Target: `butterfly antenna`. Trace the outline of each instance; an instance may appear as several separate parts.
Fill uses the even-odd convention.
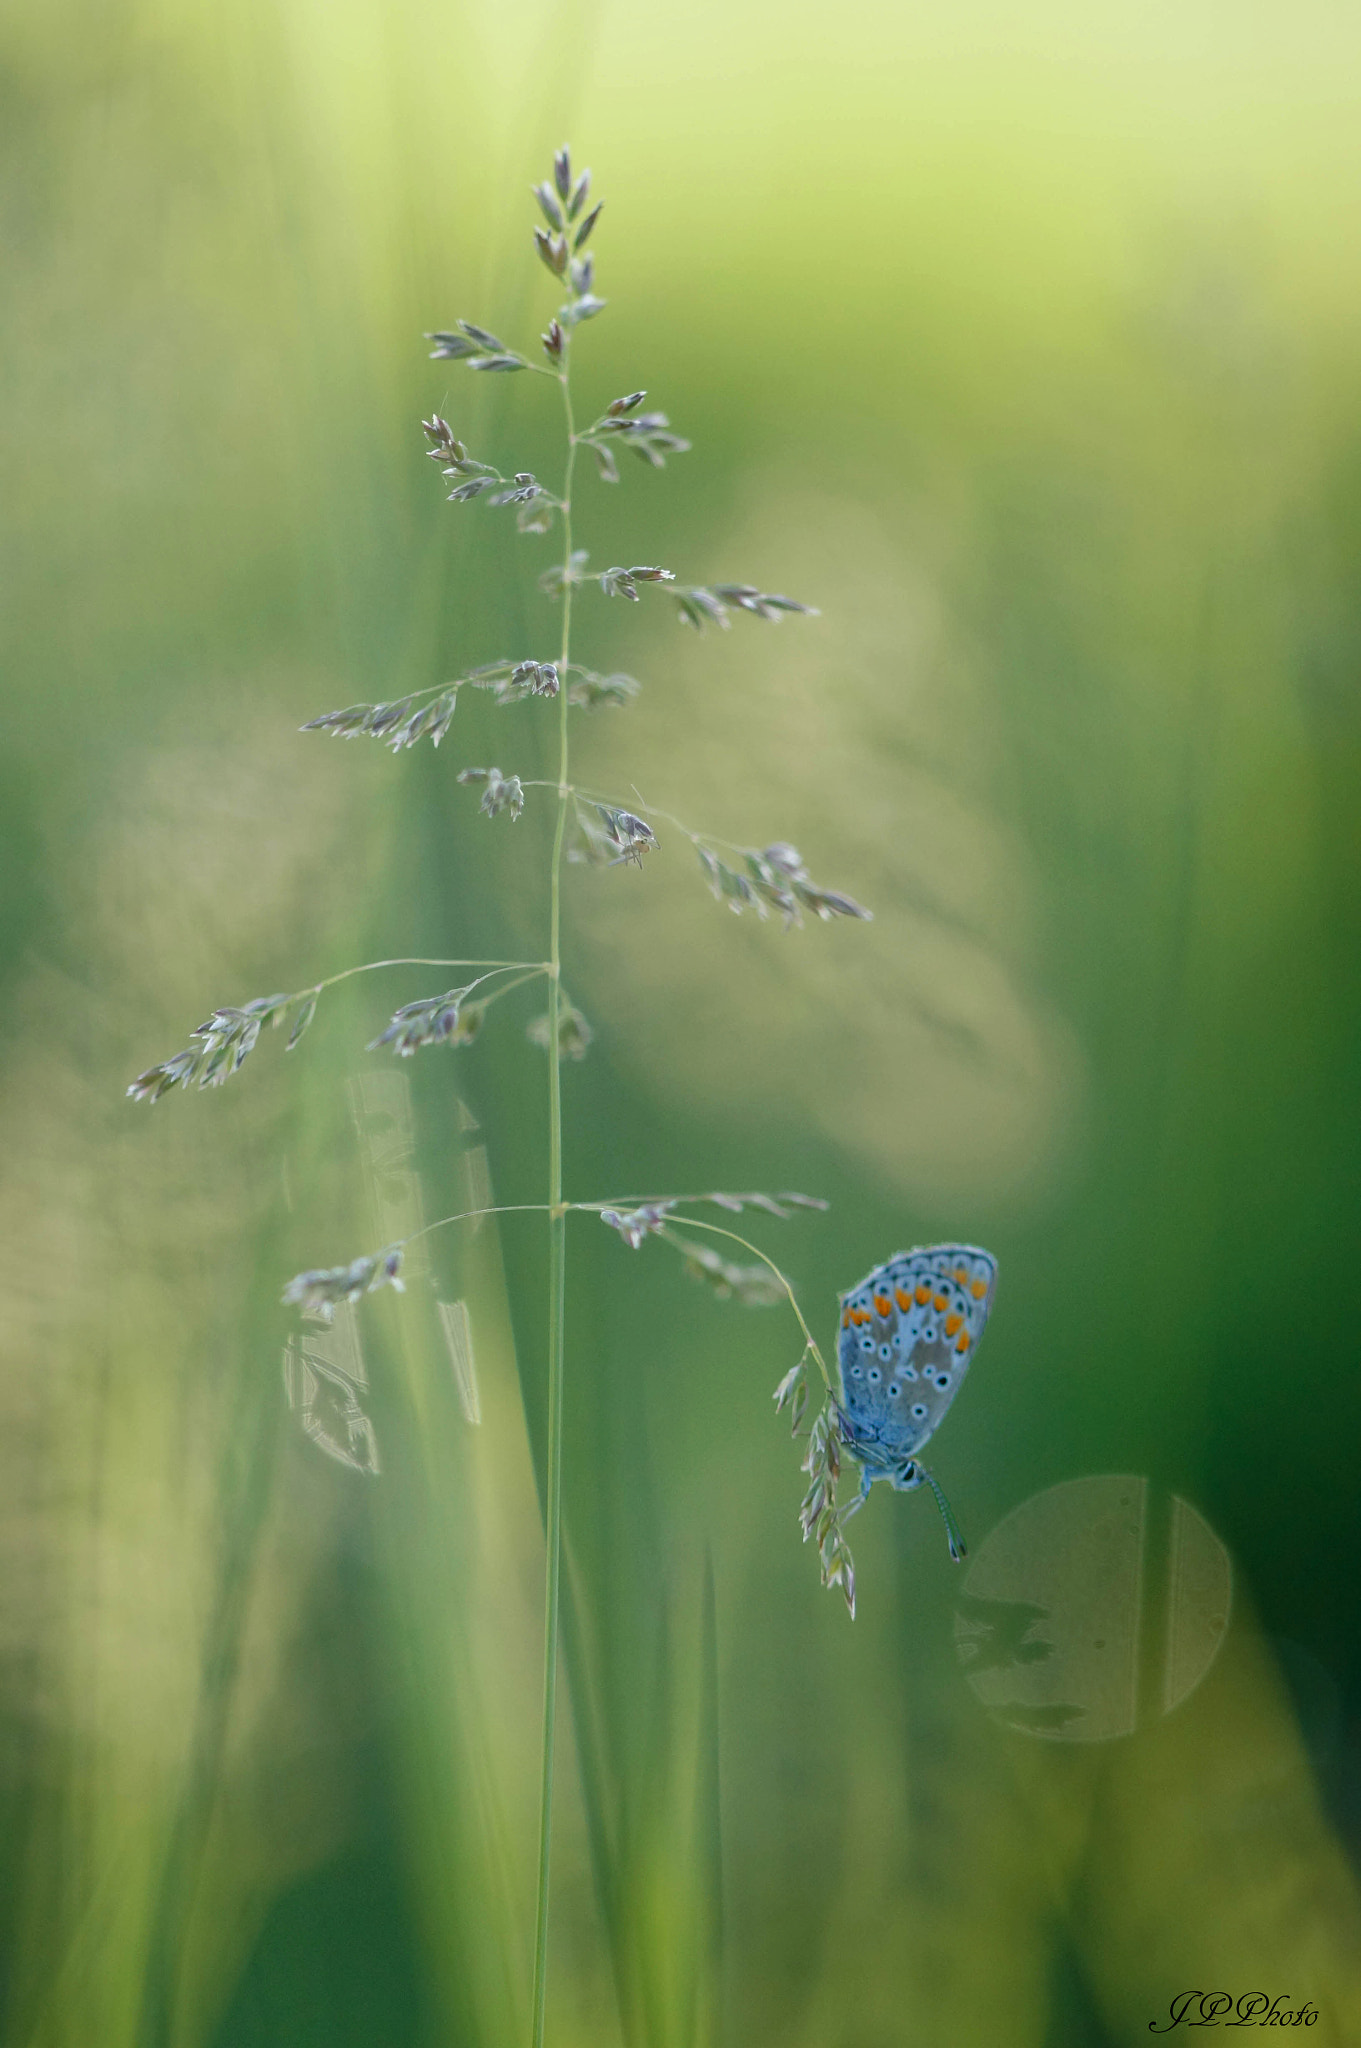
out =
[[[945,1526],[951,1557],[956,1562],[963,1561],[967,1555],[967,1546],[947,1497],[935,1477],[919,1464],[918,1469],[926,1483],[931,1489]]]

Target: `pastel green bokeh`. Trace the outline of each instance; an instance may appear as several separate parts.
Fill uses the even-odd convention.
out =
[[[532,184],[566,136],[607,203],[593,241],[606,310],[577,343],[583,410],[644,385],[694,450],[577,491],[578,540],[593,556],[793,593],[821,614],[690,636],[658,589],[635,606],[581,597],[578,657],[642,678],[637,703],[574,723],[581,779],[748,846],[784,840],[876,917],[785,933],[715,904],[686,841],[663,827],[644,868],[567,869],[564,980],[596,1036],[564,1074],[567,1191],[581,1199],[708,1187],[809,1189],[829,1214],[751,1224],[830,1343],[837,1293],[902,1245],[958,1237],[997,1254],[998,1302],[977,1362],[932,1450],[981,1571],[952,1566],[929,1499],[876,1493],[851,1527],[860,1584],[854,1625],[798,1541],[799,1455],[769,1397],[800,1347],[792,1316],[713,1301],[665,1250],[571,1219],[567,1372],[566,1632],[549,2014],[553,2048],[1108,2048],[1145,2037],[1189,1986],[1314,2002],[1316,2043],[1361,2039],[1357,1457],[1361,437],[1356,426],[1359,21],[1342,7],[1108,6],[542,5],[48,0],[0,23],[6,743],[0,758],[0,1200],[3,2023],[15,2048],[518,2048],[528,2032],[539,1724],[545,1230],[534,1215],[433,1236],[407,1287],[358,1311],[376,1477],[322,1454],[306,1422],[343,1420],[335,1382],[291,1352],[281,1284],[455,1209],[543,1199],[546,1079],[532,988],[495,1007],[473,1046],[366,1054],[395,1007],[447,985],[417,968],[333,990],[295,1052],[268,1033],[229,1087],[139,1107],[122,1090],[211,1010],[394,955],[543,958],[549,807],[487,820],[457,769],[554,774],[547,706],[464,701],[437,755],[297,733],[321,710],[416,690],[499,656],[556,653],[557,617],[534,586],[555,545],[443,496],[418,426],[437,407],[479,457],[555,479],[561,431],[550,386],[429,361],[423,333],[469,316],[530,351],[557,301],[531,246]],[[1039,1587],[1123,1667],[1071,1701],[969,1667],[1046,1643],[995,1612]],[[1059,1488],[1137,1500],[1098,1573],[1099,1516],[995,1562]]]

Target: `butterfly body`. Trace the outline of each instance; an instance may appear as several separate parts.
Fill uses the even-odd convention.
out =
[[[953,1550],[964,1551],[936,1484],[915,1457],[940,1424],[967,1371],[988,1318],[996,1285],[996,1260],[977,1246],[943,1244],[903,1251],[875,1269],[841,1299],[839,1346],[841,1431],[846,1448],[861,1466],[861,1502],[875,1479],[886,1478],[899,1491],[930,1484],[945,1514]]]

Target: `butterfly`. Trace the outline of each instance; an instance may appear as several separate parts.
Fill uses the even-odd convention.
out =
[[[939,1426],[967,1372],[988,1319],[996,1286],[996,1260],[976,1246],[942,1244],[901,1252],[874,1270],[855,1288],[842,1296],[839,1347],[841,1429],[845,1447],[861,1467],[860,1493],[845,1511],[848,1516],[862,1506],[875,1479],[887,1479],[897,1491],[929,1485],[945,1522],[952,1558],[963,1558],[966,1547],[943,1491],[915,1455]]]

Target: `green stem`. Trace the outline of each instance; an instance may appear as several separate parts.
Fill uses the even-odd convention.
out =
[[[726,1238],[750,1252],[765,1265],[782,1287],[805,1338],[808,1350],[818,1367],[828,1391],[835,1391],[822,1354],[806,1322],[788,1278],[760,1247],[728,1228],[686,1215],[678,1219],[686,1229],[696,1229]]]
[[[547,971],[547,963],[535,963],[520,961],[497,961],[474,959],[451,959],[401,958],[367,963],[344,970],[316,984],[311,992],[318,993],[356,975],[388,968],[411,966],[458,968],[476,967],[497,971],[509,971],[524,969],[540,972]]]
[[[550,942],[548,1039],[549,1073],[549,1350],[545,1520],[544,1682],[538,1876],[532,2007],[532,2048],[543,2048],[546,2004],[557,1674],[559,1638],[565,1295],[566,1210],[562,1200],[561,1064],[558,1045],[561,994],[560,906],[562,857],[568,804],[569,743],[567,670],[570,648],[572,585],[568,578],[563,589],[563,627],[560,659],[558,804],[550,878]],[[567,448],[562,506],[564,568],[570,570],[572,546],[571,495],[577,445],[569,383],[568,360],[559,374],[566,416]]]
[[[484,1008],[535,979],[546,971],[545,967],[535,966],[513,980],[502,983],[500,987],[481,1000]],[[470,987],[475,988],[492,977],[484,975]]]
[[[436,1230],[470,1220],[511,1213],[544,1213],[548,1205],[540,1203],[523,1204],[501,1204],[471,1209],[432,1221],[403,1239],[395,1241],[397,1246],[403,1249]]]

